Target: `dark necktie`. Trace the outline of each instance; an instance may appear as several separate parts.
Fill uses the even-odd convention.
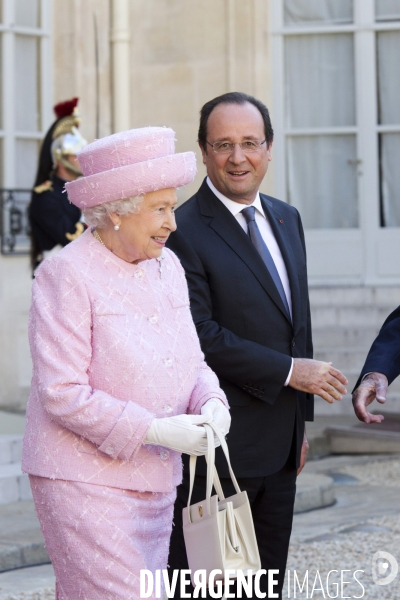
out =
[[[278,272],[270,252],[266,244],[263,239],[255,219],[255,206],[248,206],[241,211],[248,225],[248,233],[251,240],[260,255],[270,274],[273,280],[288,314],[290,318],[290,312],[285,292]]]

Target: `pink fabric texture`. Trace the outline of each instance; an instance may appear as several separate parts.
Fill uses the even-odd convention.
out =
[[[79,152],[79,162],[82,172],[86,176],[121,167],[134,163],[140,163],[149,160],[175,154],[175,133],[171,128],[161,127],[145,127],[121,132],[96,140]]]
[[[140,596],[140,569],[147,569],[153,572],[166,568],[171,530],[175,491],[167,493],[136,492],[70,481],[53,480],[30,475],[30,482],[37,512],[56,576],[57,600],[138,600]]]
[[[193,152],[175,154],[174,131],[168,128],[158,127],[146,127],[148,128],[134,129],[112,135],[95,141],[87,146],[77,155],[84,177],[65,184],[69,199],[74,204],[83,210],[103,203],[144,194],[155,190],[180,187],[193,181],[196,174],[196,158]]]
[[[36,272],[30,316],[29,334],[33,365],[33,375],[24,442],[22,467],[25,472],[43,477],[84,482],[136,491],[170,492],[181,480],[181,454],[159,447],[143,445],[147,430],[153,418],[186,413],[199,414],[203,404],[213,396],[227,402],[215,375],[205,363],[191,315],[185,274],[177,258],[168,248],[163,250],[162,278],[157,260],[148,260],[135,265],[118,258],[97,241],[88,230],[57,254],[45,260]]]

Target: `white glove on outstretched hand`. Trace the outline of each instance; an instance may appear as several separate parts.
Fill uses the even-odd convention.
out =
[[[196,456],[200,456],[207,453],[207,437],[205,429],[202,425],[210,420],[208,416],[204,415],[191,415],[184,414],[165,418],[155,418],[152,422],[147,432],[144,444],[162,446],[178,452]]]
[[[201,414],[210,418],[220,430],[224,437],[229,431],[231,422],[231,418],[229,410],[226,407],[220,400],[216,398],[212,398],[203,405],[201,409]]]

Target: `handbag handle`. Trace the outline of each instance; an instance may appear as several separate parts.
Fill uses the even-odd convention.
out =
[[[205,427],[207,436],[207,453],[206,458],[207,464],[206,497],[207,511],[209,516],[211,516],[211,495],[213,483],[220,501],[225,498],[217,471],[215,465],[215,457],[214,434],[216,435],[220,443],[226,459],[231,479],[237,493],[242,493],[233,471],[230,461],[228,446],[224,437],[218,427],[212,422],[202,425]],[[187,509],[188,507],[188,516],[191,523],[190,507],[195,475],[197,457],[191,455],[189,463],[190,480],[188,500]]]
[[[228,447],[225,438],[218,427],[211,421],[207,426],[211,427],[215,434],[219,440],[227,462],[230,475],[233,484],[237,493],[241,493],[241,490],[235,476],[231,465]],[[220,487],[222,494],[222,500],[224,496],[219,478],[216,468],[214,464],[214,486],[219,496],[220,496],[216,487],[215,482]]]
[[[205,424],[202,426],[206,428],[207,442],[207,453],[206,457],[207,465],[212,465],[212,469],[208,466],[207,470],[206,491],[206,498],[207,510],[209,517],[211,514],[211,494],[213,482],[213,475],[215,459],[215,452],[213,429]],[[190,477],[190,482],[188,500],[188,505],[187,503],[189,521],[191,522],[190,503],[192,495],[197,460],[197,456],[193,455],[190,455],[189,467]]]

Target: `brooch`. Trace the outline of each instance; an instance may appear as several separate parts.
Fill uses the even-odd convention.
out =
[[[162,262],[164,258],[165,257],[161,255],[161,256],[156,259],[158,261],[159,265],[159,274],[160,280],[162,277],[162,270],[163,264]]]

